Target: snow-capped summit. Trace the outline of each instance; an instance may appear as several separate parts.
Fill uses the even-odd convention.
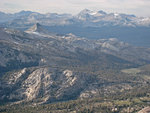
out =
[[[81,11],[76,17],[77,18],[80,20],[91,20],[94,16],[95,14],[96,16],[97,12],[89,10],[90,9],[85,9]]]
[[[107,14],[107,13],[101,10],[99,11],[94,11],[87,9],[85,9],[81,11],[78,15],[82,16],[87,15],[95,16],[99,15],[103,15]]]
[[[79,14],[89,14],[93,12],[94,11],[92,11],[88,9],[86,9],[82,10]]]

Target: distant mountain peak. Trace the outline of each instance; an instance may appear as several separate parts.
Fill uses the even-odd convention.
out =
[[[96,13],[104,14],[108,14],[102,10],[100,10]]]
[[[35,23],[37,24],[34,24],[33,29],[34,27],[37,31],[39,28],[42,28],[42,24],[41,26],[39,23]]]
[[[107,15],[107,13],[101,10],[99,11],[95,11],[87,9],[85,9],[81,11],[77,16],[77,18],[79,18],[81,20],[92,20],[96,17],[103,16],[103,15]]]
[[[80,12],[90,12],[92,11],[88,9],[84,9]]]
[[[42,32],[44,29],[44,31],[46,30],[42,27],[43,26],[38,23],[35,24],[26,31],[35,32]]]
[[[91,17],[97,13],[97,12],[92,11],[88,9],[85,9],[81,11],[77,16],[78,19],[83,20],[87,20],[91,18],[89,17]]]
[[[40,25],[42,24],[37,23],[35,24],[29,28],[26,32],[29,33],[34,33],[38,34],[39,32],[39,34],[50,35],[57,35],[55,33],[49,32],[46,28],[45,30],[44,26]]]
[[[22,10],[23,11],[21,11],[17,13],[15,13],[15,16],[19,17],[22,16],[28,16],[33,13],[34,13],[36,12]]]
[[[20,13],[34,13],[31,11],[21,10],[23,11],[17,12]]]
[[[79,14],[80,15],[90,14],[91,16],[92,13],[96,13],[95,12],[88,9],[86,9],[82,10]]]

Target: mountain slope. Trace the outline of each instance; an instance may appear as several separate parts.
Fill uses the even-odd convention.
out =
[[[122,72],[123,69],[131,68],[150,63],[150,50],[146,48],[141,48],[135,47],[123,42],[117,41],[119,40],[113,38],[107,39],[93,40],[89,40],[85,38],[81,38],[76,36],[72,34],[63,35],[56,35],[46,34],[42,31],[47,31],[40,24],[36,24],[29,32],[23,32],[12,29],[0,29],[0,54],[1,59],[0,66],[1,70],[0,72],[1,76],[0,81],[0,97],[1,103],[16,102],[28,102],[41,104],[44,103],[49,103],[59,101],[63,101],[81,98],[100,97],[109,96],[113,94],[122,94],[122,91],[129,91],[140,86],[145,87],[149,85],[149,83],[143,77],[139,76],[131,76],[126,73]]]

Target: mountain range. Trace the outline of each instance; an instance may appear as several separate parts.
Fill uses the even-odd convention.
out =
[[[90,40],[86,38],[81,38],[76,36],[72,34],[61,35],[52,33],[47,31],[43,26],[38,23],[25,31],[19,31],[14,29],[2,28],[0,30],[0,93],[0,97],[1,103],[37,103],[35,104],[51,103],[59,101],[63,101],[75,99],[82,99],[94,97],[100,97],[109,96],[113,94],[121,94],[124,92],[132,90],[140,86],[144,87],[149,86],[149,83],[145,76],[149,77],[149,75],[141,76],[142,75],[132,76],[124,71],[122,70],[133,68],[137,68],[141,66],[149,64],[150,60],[150,49],[142,47],[136,47],[124,42],[117,40],[119,39],[112,38],[108,39]]]
[[[16,13],[12,14],[8,14],[1,12],[0,15],[0,26],[5,28],[9,28],[16,29],[23,31],[27,30],[30,27],[37,23],[40,23],[45,28],[49,31],[54,33],[66,35],[64,34],[74,33],[76,36],[83,37],[90,39],[101,39],[105,38],[109,39],[110,37],[112,38],[116,38],[120,40],[136,46],[143,47],[149,47],[150,37],[149,39],[150,34],[149,29],[150,31],[150,18],[148,17],[138,17],[134,15],[115,13],[107,13],[101,10],[96,12],[97,11],[93,11],[86,9],[78,13],[77,15],[65,14],[50,13],[42,14],[35,12],[27,11],[23,11]]]
[[[107,13],[101,10],[96,12],[86,9],[77,14],[77,15],[52,13],[42,14],[30,11],[23,11],[12,14],[7,14],[0,11],[0,112],[8,113],[9,112],[22,113],[26,112],[45,113],[49,112],[56,113],[112,113],[121,113],[132,112],[134,113],[139,111],[143,108],[150,109],[148,108],[150,101],[150,47],[150,18],[146,17],[138,17],[134,15],[114,13]]]
[[[96,12],[97,11],[93,11],[86,9],[84,9],[76,15],[67,14],[63,14],[51,13],[41,14],[36,12],[28,11],[22,11],[17,13],[11,14],[7,14],[2,12],[0,13],[1,17],[0,22],[3,23],[8,22],[8,18],[10,21],[11,22],[7,25],[16,24],[21,24],[22,21],[24,25],[25,24],[29,25],[32,24],[39,23],[43,25],[47,25],[51,26],[56,25],[70,25],[78,23],[82,24],[85,27],[93,27],[110,26],[130,26],[134,27],[139,26],[145,26],[149,27],[150,25],[150,18],[148,17],[137,17],[134,15],[123,14],[117,13],[107,13],[101,10]]]

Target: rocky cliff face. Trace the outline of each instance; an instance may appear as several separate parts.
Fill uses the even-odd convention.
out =
[[[9,73],[9,74],[6,78],[2,79],[4,80],[2,85],[1,86],[1,100],[7,99],[11,101],[15,100],[22,101],[32,101],[38,99],[38,102],[44,103],[47,102],[59,101],[73,99],[77,98],[80,94],[81,91],[87,87],[90,82],[92,82],[92,76],[89,74],[76,72],[70,71],[72,70],[62,69],[58,70],[58,69],[50,67],[42,67],[40,68],[35,68],[29,69],[31,68],[25,68],[21,70],[15,72]],[[4,90],[8,89],[7,90],[7,91]]]
[[[140,86],[141,87],[145,87],[149,85],[149,84],[146,79],[141,76],[138,75],[137,77],[129,75],[125,73],[117,72],[110,70],[109,71],[101,70],[97,71],[97,74],[86,70],[84,71],[79,69],[73,68],[75,69],[60,67],[50,67],[44,66],[46,67],[39,67],[25,68],[20,70],[7,73],[1,78],[0,85],[1,83],[0,90],[0,98],[1,102],[6,102],[4,103],[11,102],[27,102],[39,104],[56,102],[57,101],[62,101],[71,100],[79,98],[83,99],[95,97],[101,97],[113,95],[117,94],[121,94],[124,92],[131,91],[136,88]],[[81,67],[80,68],[84,69],[86,68]]]

